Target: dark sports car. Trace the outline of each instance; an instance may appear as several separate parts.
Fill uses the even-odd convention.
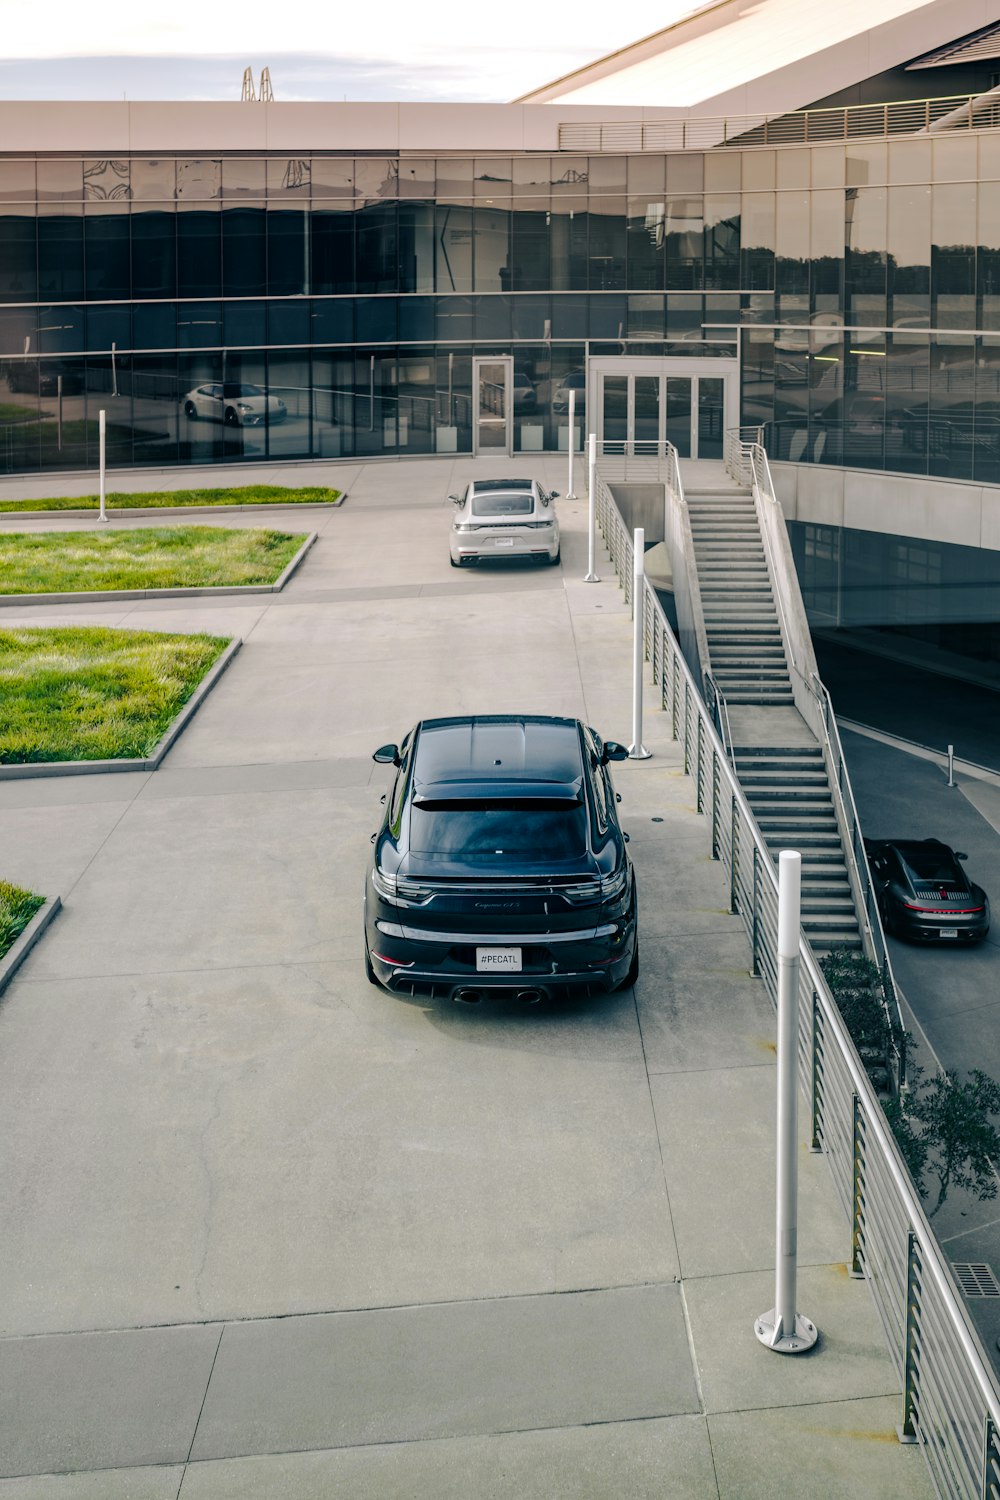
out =
[[[968,857],[935,839],[865,841],[875,889],[885,930],[895,935],[917,941],[978,942],[987,936],[990,924],[989,900],[981,887],[971,882],[961,864]]]
[[[635,883],[618,817],[608,763],[626,758],[627,751],[575,719],[530,715],[461,717],[423,720],[399,744],[380,747],[373,759],[397,768],[377,836],[365,891],[365,962],[368,979],[398,993],[445,996],[469,1004],[501,991],[529,1004],[571,993],[602,993],[634,983],[638,972]]]

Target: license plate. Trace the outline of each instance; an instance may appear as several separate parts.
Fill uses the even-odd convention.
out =
[[[511,947],[499,948],[488,948],[478,947],[476,951],[477,972],[499,972],[520,973],[522,969],[522,953],[520,948]]]
[[[957,929],[952,929],[942,928],[939,934],[942,939],[958,939],[958,933]]]
[[[504,547],[512,548],[514,544],[513,538],[508,537],[506,538],[499,538],[495,539],[495,546],[499,548]]]

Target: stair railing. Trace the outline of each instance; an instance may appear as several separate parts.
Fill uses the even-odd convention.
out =
[[[890,1357],[901,1387],[900,1436],[919,1445],[938,1494],[969,1500],[994,1494],[1000,1466],[1000,1389],[947,1258],[938,1243],[874,1089],[809,943],[800,937],[800,1049],[805,1137],[825,1155],[844,1215],[846,1261],[867,1283],[881,1320]],[[690,670],[648,578],[642,586],[652,630],[647,649],[666,729],[683,748],[684,771],[693,779],[697,810],[705,815],[712,856],[727,869],[731,910],[740,917],[753,964],[773,1003],[777,992],[777,871],[695,678]],[[632,539],[605,484],[598,489],[598,519],[621,582],[632,579]]]
[[[727,432],[726,465],[730,475],[751,487],[789,667],[795,706],[821,745],[864,948],[868,957],[880,968],[891,1037],[895,1039],[894,1069],[899,1087],[905,1082],[906,1064],[901,1003],[881,921],[859,819],[830,697],[820,678],[783,513],[776,495],[760,428]]]

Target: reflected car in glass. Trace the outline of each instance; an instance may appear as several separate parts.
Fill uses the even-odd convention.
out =
[[[512,397],[514,411],[522,412],[530,412],[535,410],[537,406],[537,392],[533,381],[526,371],[515,368],[513,372]]]
[[[619,822],[609,763],[627,758],[627,750],[573,718],[533,715],[436,718],[419,722],[400,743],[382,746],[372,758],[396,768],[366,882],[364,905],[366,975],[371,982],[397,993],[438,996],[469,1004],[494,994],[530,1004],[562,996],[606,993],[633,984],[638,974],[637,898],[633,870]]]
[[[554,504],[558,492],[547,492],[533,479],[509,478],[473,480],[462,494],[449,497],[457,509],[450,533],[450,558],[452,566],[473,565],[481,561],[533,560],[554,566],[560,562],[560,532]]]
[[[990,924],[989,901],[983,889],[969,879],[962,866],[968,855],[934,839],[864,841],[884,929],[896,936],[916,941],[979,942],[988,935]]]
[[[283,422],[287,415],[286,405],[280,397],[270,395],[262,388],[254,384],[225,382],[204,384],[188,392],[183,401],[184,414],[191,420],[203,419],[219,421],[231,426],[258,426]]]
[[[575,412],[578,414],[585,410],[586,400],[586,374],[582,369],[569,372],[554,389],[552,400],[553,413],[564,414],[568,412],[570,391],[575,392]]]

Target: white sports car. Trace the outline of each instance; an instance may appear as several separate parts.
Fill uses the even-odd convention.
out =
[[[191,420],[203,419],[220,421],[231,426],[258,426],[283,422],[287,415],[286,405],[279,397],[268,395],[264,389],[253,383],[226,383],[204,384],[188,392],[183,401],[184,414]]]

